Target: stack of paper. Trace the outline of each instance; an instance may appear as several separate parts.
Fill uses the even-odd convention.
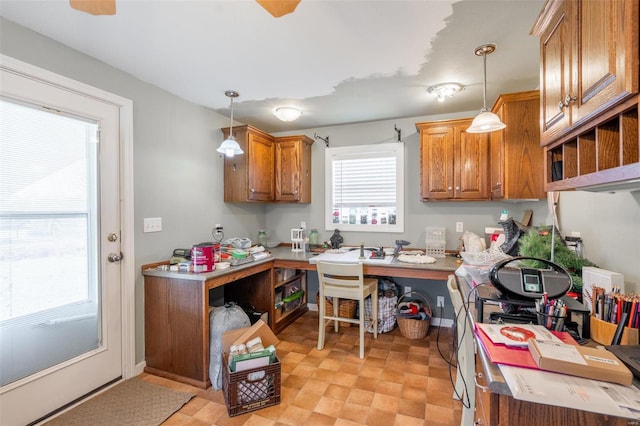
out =
[[[626,386],[568,375],[503,365],[499,365],[501,372],[509,387],[513,397],[520,400],[557,406],[627,418],[640,419],[640,391],[633,386]]]

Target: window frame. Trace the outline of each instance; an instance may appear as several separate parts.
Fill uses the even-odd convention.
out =
[[[330,147],[325,150],[325,230],[330,231],[336,229],[343,231],[363,232],[404,233],[404,143],[394,143],[359,145],[340,147]],[[396,157],[396,224],[365,224],[333,223],[333,214],[334,210],[333,199],[334,192],[333,183],[333,166],[334,160],[340,160],[349,158],[358,159],[372,158],[372,154],[387,153]]]

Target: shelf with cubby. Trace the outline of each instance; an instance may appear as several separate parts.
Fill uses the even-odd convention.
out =
[[[307,292],[306,271],[302,270],[287,268],[274,268],[274,278],[273,319],[274,331],[277,333],[285,328],[297,318],[308,310],[307,303]]]
[[[584,126],[546,148],[546,191],[587,188],[640,179],[640,152],[638,96],[637,96],[592,121],[590,126]]]

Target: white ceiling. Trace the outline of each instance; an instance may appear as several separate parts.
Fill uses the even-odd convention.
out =
[[[253,0],[117,0],[116,16],[92,16],[72,9],[66,0],[0,0],[0,15],[188,100],[229,116],[229,100],[223,93],[230,88],[241,94],[234,102],[234,120],[271,132],[306,129],[340,124],[478,110],[482,107],[483,62],[472,52],[479,44],[497,43],[497,51],[487,57],[487,104],[490,109],[498,94],[537,88],[539,79],[539,41],[528,33],[543,6],[544,0],[459,0],[376,0],[302,0],[293,14],[275,19]],[[426,91],[429,86],[449,81],[461,82],[465,89],[442,104]],[[282,123],[271,114],[274,107],[293,104],[303,110],[303,116],[295,122]]]

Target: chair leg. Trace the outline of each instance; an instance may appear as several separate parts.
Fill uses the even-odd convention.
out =
[[[324,346],[325,336],[325,325],[326,305],[322,291],[318,299],[319,319],[319,330],[317,348],[318,350],[322,350]]]
[[[372,300],[372,312],[373,322],[374,334],[374,338],[377,338],[378,330],[378,311],[379,313],[378,305],[379,301],[377,288],[371,296]]]
[[[333,299],[333,314],[334,318],[339,316],[339,298],[335,297]],[[334,331],[337,333],[339,330],[339,322],[338,320],[334,320]]]
[[[361,297],[359,301],[359,333],[360,343],[359,352],[359,356],[362,360],[364,357],[364,342],[365,326],[364,321],[365,323],[365,318],[364,299]]]

